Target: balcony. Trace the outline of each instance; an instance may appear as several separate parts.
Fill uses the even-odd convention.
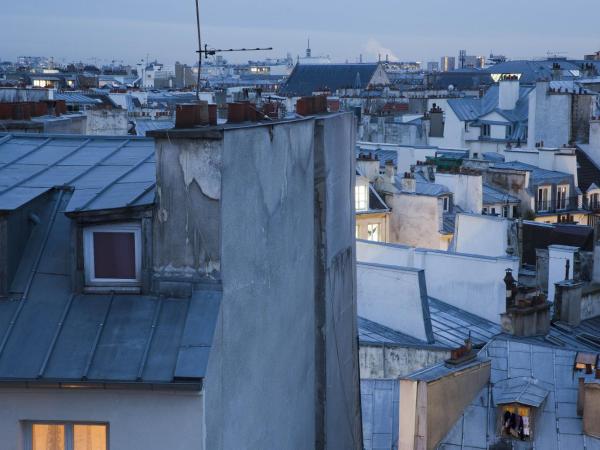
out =
[[[542,201],[536,200],[535,207],[535,211],[540,214],[559,213],[569,211],[574,211],[583,209],[587,209],[586,201],[580,202],[578,197],[564,197],[562,198],[549,200],[547,201]]]

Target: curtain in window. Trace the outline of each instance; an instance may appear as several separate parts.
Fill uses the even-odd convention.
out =
[[[107,450],[106,435],[106,425],[79,425],[75,424],[73,428],[73,432],[74,450]]]
[[[32,427],[32,450],[65,450],[65,432],[64,425],[48,424],[34,424]]]

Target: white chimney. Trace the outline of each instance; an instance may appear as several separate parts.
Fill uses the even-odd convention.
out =
[[[402,190],[404,192],[415,193],[416,191],[416,181],[412,173],[408,172],[404,174],[404,175],[401,182]]]
[[[596,150],[596,152],[600,151],[600,116],[590,121],[589,145],[591,150]]]
[[[517,102],[519,99],[520,87],[520,83],[518,77],[509,75],[502,78],[499,83],[499,108],[503,110],[513,110],[516,106]]]

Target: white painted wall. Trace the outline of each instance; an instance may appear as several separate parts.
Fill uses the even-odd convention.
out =
[[[204,449],[203,438],[203,405],[202,394],[197,392],[135,391],[125,390],[41,389],[23,389],[1,388],[0,393],[0,446],[1,450],[24,450],[24,438],[21,421],[57,421],[104,422],[109,424],[109,449],[114,450],[200,450]]]
[[[453,194],[454,204],[459,206],[466,212],[481,213],[483,205],[483,184],[481,175],[472,175],[445,173],[436,173],[436,183],[446,186]]]
[[[548,245],[549,255],[548,294],[548,299],[550,302],[554,302],[555,292],[555,283],[565,280],[566,265],[566,261],[569,260],[569,276],[572,280],[573,274],[575,252],[579,251],[577,247],[558,245]]]
[[[456,230],[454,238],[455,251],[459,253],[464,253],[488,256],[493,257],[506,256],[506,250],[508,246],[508,231],[510,223],[507,219],[499,217],[471,214],[456,214]]]
[[[364,241],[357,241],[357,258],[359,262],[405,266],[424,270],[428,295],[489,320],[500,325],[500,314],[504,313],[506,303],[504,278],[506,269],[510,268],[514,274],[518,274],[519,260],[513,257],[492,257],[423,249]]]
[[[359,316],[422,340],[428,341],[427,333],[423,311],[424,306],[428,308],[427,297],[423,271],[415,269],[373,264],[362,263],[357,265],[358,312]]]
[[[513,110],[515,107],[519,98],[520,90],[520,84],[519,80],[503,80],[499,82],[499,108],[505,110]]]

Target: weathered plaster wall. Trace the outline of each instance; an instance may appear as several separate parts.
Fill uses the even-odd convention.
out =
[[[128,129],[128,117],[126,109],[91,109],[86,111],[87,119],[87,125],[86,134],[93,135],[127,135]]]
[[[360,373],[361,379],[384,379],[395,378],[408,375],[412,373],[443,361],[450,357],[450,352],[445,350],[424,348],[414,348],[403,346],[387,346],[366,344],[362,343],[360,346],[359,358],[360,362]]]
[[[440,233],[441,223],[441,206],[437,197],[409,194],[385,195],[386,204],[392,209],[389,220],[389,242],[412,246],[436,249],[440,249],[441,245]]]
[[[107,390],[55,389],[0,389],[0,441],[2,450],[29,450],[24,447],[24,435],[21,421],[59,421],[100,422],[109,424],[109,449],[146,450],[203,450],[203,399],[200,393],[187,392]]]
[[[162,278],[196,279],[209,278],[218,279],[220,268],[220,231],[221,221],[220,214],[222,151],[222,140],[176,139],[158,139],[156,143],[157,173],[157,212],[154,218],[154,272]]]

